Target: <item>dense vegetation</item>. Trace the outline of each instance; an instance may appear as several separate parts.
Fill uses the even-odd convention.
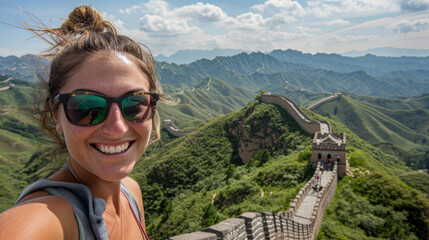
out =
[[[238,215],[246,211],[274,211],[286,210],[290,201],[296,194],[299,189],[312,174],[308,166],[309,153],[299,155],[296,151],[310,147],[311,136],[302,131],[294,120],[283,110],[276,106],[267,104],[253,103],[235,113],[218,117],[205,122],[189,135],[166,144],[162,151],[152,152],[137,165],[133,174],[144,190],[145,210],[149,224],[148,229],[153,239],[164,239],[170,236],[198,230],[221,220]],[[240,122],[250,132],[254,145],[271,137],[259,133],[270,129],[272,135],[279,136],[283,141],[268,145],[252,158],[247,165],[243,165],[238,153],[240,141],[246,140],[241,134],[234,131]],[[266,195],[261,198],[261,191]]]
[[[180,103],[174,106],[160,103],[159,109],[160,115],[162,119],[172,119],[180,129],[184,130],[188,128],[193,128],[203,121],[212,118],[221,114],[226,114],[240,109],[248,103],[253,98],[254,94],[247,90],[242,88],[233,87],[226,82],[217,79],[207,78],[203,78],[201,82],[189,89],[178,89],[168,86],[165,92],[169,92],[174,101],[178,101]]]
[[[334,200],[329,206],[326,212],[318,239],[371,239],[375,238],[380,239],[426,239],[429,233],[429,222],[427,214],[429,207],[429,201],[419,192],[407,186],[396,177],[383,172],[383,169],[378,167],[375,159],[366,152],[356,149],[351,149],[350,157],[349,161],[353,175],[345,177],[339,182]]]

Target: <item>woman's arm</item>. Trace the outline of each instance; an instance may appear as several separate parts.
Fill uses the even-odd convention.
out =
[[[14,240],[29,239],[35,240],[56,239],[78,240],[78,231],[72,208],[68,201],[62,197],[50,196],[43,196],[20,202],[20,204],[11,208],[0,214],[0,239]]]

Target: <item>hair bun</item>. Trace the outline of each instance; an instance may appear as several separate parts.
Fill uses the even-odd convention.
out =
[[[83,5],[76,7],[73,11],[69,13],[68,18],[60,27],[61,31],[65,34],[81,34],[87,32],[102,32],[106,30],[114,31],[113,26],[108,22],[104,20],[102,14],[98,11],[91,6],[93,5]]]

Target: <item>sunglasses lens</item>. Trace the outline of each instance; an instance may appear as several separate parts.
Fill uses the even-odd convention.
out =
[[[151,103],[152,97],[151,95],[134,95],[123,99],[123,100],[121,104],[122,110],[125,117],[127,119],[130,121],[135,121],[137,122],[146,120],[152,117],[153,109],[153,107]]]
[[[73,95],[68,99],[67,104],[68,114],[71,121],[78,125],[92,125],[97,124],[103,121],[106,115],[107,111],[107,104],[106,100],[101,97],[97,96],[89,95]]]

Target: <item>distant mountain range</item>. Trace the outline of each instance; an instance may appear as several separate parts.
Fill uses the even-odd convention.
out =
[[[393,57],[400,57],[404,56],[415,57],[425,57],[429,56],[429,49],[408,49],[400,48],[384,47],[380,47],[378,48],[374,48],[363,51],[359,51],[355,50],[350,52],[340,53],[340,55],[345,56],[352,57],[363,56],[369,54],[378,56]]]
[[[46,65],[47,67],[47,61],[40,58],[34,55],[27,54],[21,57],[13,56],[4,57],[0,57],[0,74],[4,74],[18,79],[27,81],[31,82],[35,82],[38,80],[35,76],[35,71],[42,71],[47,70]]]
[[[155,59],[162,62],[163,61],[171,63],[182,64],[188,64],[197,60],[205,58],[211,60],[219,56],[232,56],[244,52],[248,53],[252,52],[240,49],[222,49],[216,48],[211,50],[181,50],[172,55],[167,57],[162,55],[155,56]],[[409,49],[399,48],[385,47],[376,48],[370,49],[363,51],[358,51],[356,50],[348,52],[336,54],[346,57],[359,57],[367,55],[367,54],[374,55],[381,57],[400,57],[404,56],[413,57],[425,57],[429,56],[429,49]],[[311,55],[310,53],[305,55]],[[318,53],[317,55],[322,53]]]
[[[306,91],[317,94],[321,93],[328,94],[337,91],[349,92],[360,95],[384,97],[415,96],[429,92],[429,57],[379,57],[372,55],[367,55],[363,57],[344,57],[337,54],[305,54],[301,52],[292,50],[276,50],[268,54],[260,52],[248,53],[242,53],[228,57],[217,57],[211,60],[207,59],[201,59],[188,64],[180,64],[161,62],[155,62],[162,84],[184,89],[191,88],[208,78],[218,79],[227,82],[231,87],[244,89],[251,92],[256,93],[262,90],[282,94],[293,91]],[[0,73],[20,79],[32,82],[36,82],[32,69],[40,69],[35,66],[42,66],[42,73],[46,68],[46,64],[30,54],[20,58],[12,56],[0,59]]]
[[[364,57],[353,58],[332,54],[319,54],[313,55],[291,50],[284,51],[278,50],[268,54],[259,52],[251,53],[242,53],[229,57],[217,57],[213,60],[201,59],[190,64],[180,65],[172,63],[158,62],[157,67],[162,83],[179,88],[189,88],[208,77],[216,78],[228,82],[231,86],[243,88],[256,93],[261,89],[276,93],[283,93],[287,91],[305,90],[315,93],[331,93],[335,91],[343,91],[361,95],[387,97],[420,95],[429,92],[429,57],[421,58],[412,57],[390,58],[368,55]]]

